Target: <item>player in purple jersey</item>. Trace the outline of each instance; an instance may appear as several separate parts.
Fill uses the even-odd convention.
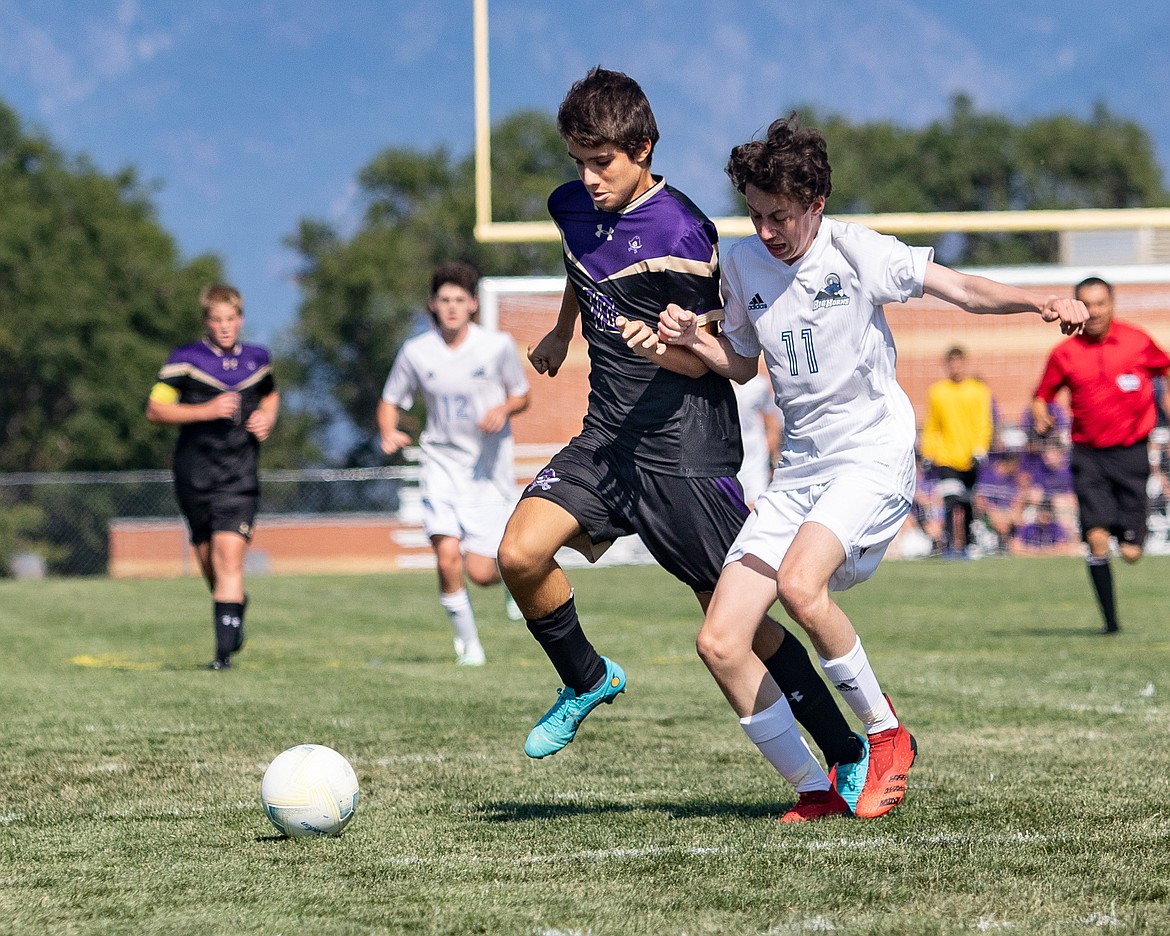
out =
[[[207,335],[202,341],[175,349],[160,371],[147,405],[146,416],[151,423],[180,426],[174,457],[175,490],[201,569],[214,598],[213,624],[217,648],[210,669],[226,669],[244,642],[244,616],[247,600],[244,590],[244,557],[252,536],[259,495],[258,470],[258,445],[268,437],[278,416],[279,402],[267,349],[239,342],[243,321],[243,303],[239,291],[228,285],[206,287],[199,296]]]
[[[649,170],[658,132],[648,101],[635,81],[618,72],[595,69],[570,89],[558,112],[558,128],[581,178],[552,192],[548,209],[561,231],[568,281],[556,327],[528,353],[536,370],[554,377],[566,356],[579,316],[590,359],[588,410],[581,431],[529,484],[507,527],[498,555],[503,577],[566,688],[529,735],[524,750],[535,759],[556,753],[572,740],[581,721],[598,704],[610,702],[625,689],[626,675],[618,664],[598,654],[582,629],[569,581],[555,559],[556,550],[569,544],[594,562],[617,537],[637,534],[664,569],[693,589],[705,609],[725,556],[748,512],[736,476],[742,457],[736,402],[728,379],[714,374],[685,349],[646,349],[665,303],[684,302],[712,329],[722,316],[716,228],[692,202]],[[765,617],[754,647],[830,764],[841,764],[840,776],[865,775],[865,742],[853,734],[801,643]]]

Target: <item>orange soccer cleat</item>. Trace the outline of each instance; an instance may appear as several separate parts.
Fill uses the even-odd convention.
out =
[[[808,791],[799,794],[798,802],[778,820],[783,823],[803,823],[836,816],[852,816],[848,805],[834,787],[827,790]]]
[[[908,772],[916,757],[917,747],[915,739],[900,723],[897,727],[869,735],[869,763],[864,787],[855,807],[855,814],[861,818],[874,818],[884,815],[902,802],[906,792]]]

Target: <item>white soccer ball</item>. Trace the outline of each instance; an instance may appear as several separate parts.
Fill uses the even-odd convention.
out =
[[[267,768],[262,781],[261,800],[268,818],[283,835],[290,837],[338,836],[352,819],[358,803],[359,789],[356,774],[347,760],[336,751],[324,745],[302,744],[286,750],[276,757]]]

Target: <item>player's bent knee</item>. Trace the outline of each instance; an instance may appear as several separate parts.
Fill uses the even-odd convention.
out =
[[[819,584],[800,574],[782,576],[778,581],[778,598],[790,617],[799,622],[805,621],[814,611],[827,595],[827,590]]]
[[[745,649],[736,634],[704,625],[696,639],[696,649],[700,658],[709,669],[716,671],[724,667],[731,661],[744,654]],[[751,653],[749,645],[746,652]]]
[[[552,559],[552,555],[540,543],[536,538],[521,534],[515,534],[509,530],[501,541],[497,555],[497,563],[504,582],[521,581],[543,570]]]

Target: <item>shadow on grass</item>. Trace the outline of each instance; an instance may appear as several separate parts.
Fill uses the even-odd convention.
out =
[[[791,806],[791,802],[762,804],[757,803],[697,801],[692,803],[660,802],[626,803],[568,804],[497,802],[484,804],[479,811],[484,821],[504,823],[536,821],[583,816],[612,815],[646,812],[661,812],[677,819],[712,818],[732,818],[753,819],[778,818]]]
[[[1009,628],[987,628],[985,631],[987,635],[998,638],[1029,637],[1091,638],[1099,640],[1106,636],[1115,635],[1103,635],[1099,627],[1069,626],[1054,625],[1050,627],[1028,626],[1020,626]]]

